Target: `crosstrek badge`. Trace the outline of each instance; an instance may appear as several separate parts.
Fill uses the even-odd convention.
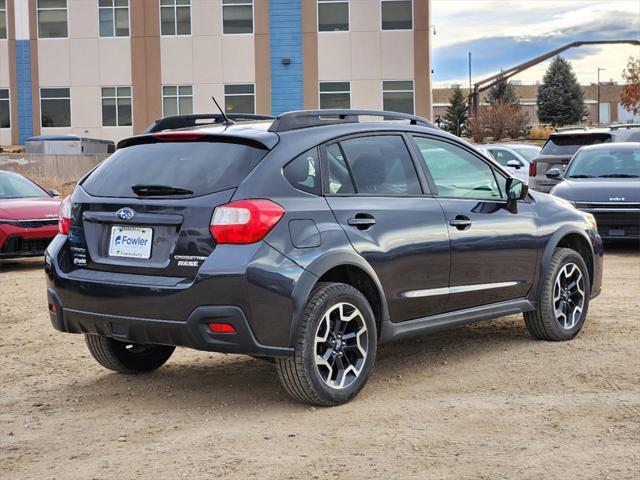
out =
[[[141,258],[148,259],[151,255],[151,251],[153,231],[151,228],[116,226],[112,226],[111,235],[109,246],[109,256],[133,258]]]

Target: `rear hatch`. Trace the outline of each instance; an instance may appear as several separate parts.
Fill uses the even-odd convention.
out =
[[[192,278],[197,274],[198,268],[216,247],[209,228],[214,208],[229,202],[237,186],[267,153],[268,149],[260,144],[216,137],[179,135],[175,133],[144,136],[120,149],[82,181],[73,198],[71,229],[69,235],[69,250],[75,267],[89,270],[171,277]]]

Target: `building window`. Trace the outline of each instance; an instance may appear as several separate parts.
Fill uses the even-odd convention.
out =
[[[223,0],[222,4],[223,30],[223,34],[249,34],[253,33],[253,0]]]
[[[41,96],[41,127],[71,127],[71,111],[70,88],[43,88],[40,90]]]
[[[161,35],[167,36],[184,35],[191,35],[191,0],[161,0]]]
[[[382,30],[410,30],[413,28],[412,21],[412,0],[381,0],[381,26]]]
[[[341,31],[349,31],[349,0],[318,0],[318,31],[324,32]]]
[[[193,90],[192,86],[187,86],[183,85],[179,86],[174,85],[172,86],[163,86],[163,116],[184,115],[193,114]]]
[[[0,89],[0,128],[10,128],[10,104],[9,89]]]
[[[107,127],[112,126],[132,126],[132,104],[131,87],[102,87],[102,125]]]
[[[228,113],[242,113],[255,114],[255,89],[254,84],[230,84],[224,86],[225,111]]]
[[[64,38],[68,37],[67,13],[67,0],[37,0],[38,28],[38,38]]]
[[[413,114],[414,112],[414,100],[413,81],[383,81],[383,108],[385,111],[389,111]]]
[[[6,0],[0,0],[0,39],[7,39],[7,21],[6,4]]]
[[[125,37],[129,36],[129,0],[99,0],[99,27],[100,37]]]
[[[319,86],[320,98],[320,109],[350,109],[350,82],[320,82]]]

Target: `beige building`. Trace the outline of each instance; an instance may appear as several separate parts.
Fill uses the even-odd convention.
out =
[[[620,98],[623,86],[610,83],[601,83],[600,88],[600,117],[599,122],[603,124],[618,123],[640,123],[640,117],[636,116],[624,109],[620,103]],[[532,126],[538,123],[536,101],[537,97],[538,85],[518,85],[514,86],[522,108],[529,114],[529,122]],[[598,124],[598,102],[597,85],[592,84],[583,86],[585,105],[588,111],[587,124]],[[433,112],[434,118],[440,117],[444,118],[453,90],[452,88],[440,88],[433,91]],[[468,94],[469,89],[461,87],[464,93]],[[481,93],[481,99],[485,98],[488,92]]]
[[[165,115],[214,112],[213,95],[227,112],[273,114],[304,108],[344,108],[391,109],[431,117],[429,0],[0,0],[0,144],[19,144],[32,135],[72,133],[92,137],[117,140],[144,130],[156,119]]]

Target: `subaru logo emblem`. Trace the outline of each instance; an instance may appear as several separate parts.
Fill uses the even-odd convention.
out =
[[[125,221],[129,220],[134,217],[135,213],[135,211],[130,208],[126,207],[117,211],[116,214],[117,218],[121,220]]]

